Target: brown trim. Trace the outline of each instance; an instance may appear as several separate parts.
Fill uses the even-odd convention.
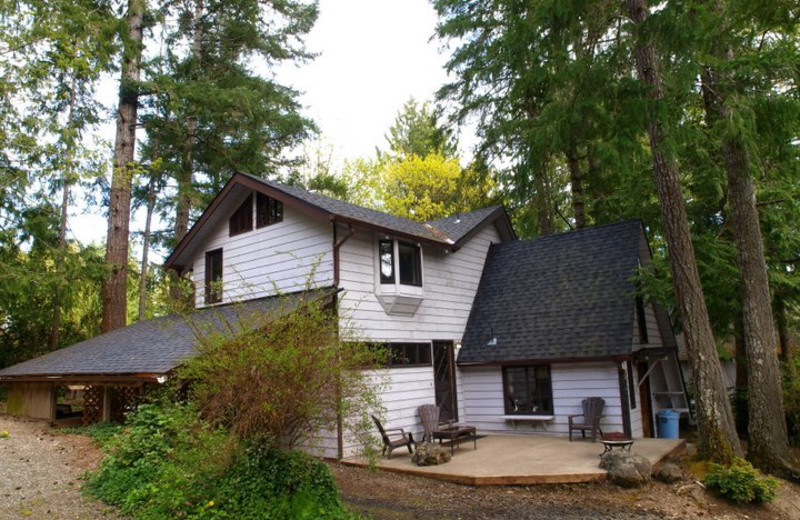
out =
[[[628,438],[632,438],[631,417],[630,419],[631,410],[628,392],[628,382],[621,362],[617,365],[618,371],[618,378],[620,395],[620,399],[622,410],[622,414],[623,432]]]
[[[145,373],[141,374],[93,374],[35,375],[5,376],[0,379],[0,384],[6,384],[32,382],[48,382],[60,385],[72,383],[101,384],[106,383],[111,384],[123,382],[134,382],[139,383],[156,382],[159,377],[166,376],[166,374],[152,374]]]
[[[355,234],[355,229],[352,225],[348,225],[348,233],[340,239],[337,238],[338,234],[338,223],[336,220],[332,220],[333,234],[333,252],[334,286],[338,288],[340,280],[340,248],[347,240]]]

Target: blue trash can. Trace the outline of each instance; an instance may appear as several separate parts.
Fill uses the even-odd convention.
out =
[[[657,415],[658,438],[673,439],[679,439],[679,424],[680,412],[670,409],[659,411]]]

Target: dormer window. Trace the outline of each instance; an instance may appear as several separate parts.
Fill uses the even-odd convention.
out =
[[[395,284],[397,272],[399,275],[399,284],[422,287],[421,249],[419,245],[411,243],[386,239],[379,241],[379,258],[380,284]]]
[[[252,193],[244,201],[234,213],[229,220],[229,236],[233,236],[253,230],[253,218]]]

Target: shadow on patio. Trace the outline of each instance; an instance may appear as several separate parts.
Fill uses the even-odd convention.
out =
[[[378,465],[381,470],[415,475],[435,479],[471,485],[520,485],[588,482],[606,479],[606,471],[598,467],[603,446],[600,441],[595,442],[580,440],[569,442],[566,437],[495,435],[490,435],[477,440],[477,449],[473,449],[472,440],[463,442],[450,462],[436,466],[420,467],[413,463],[408,451],[397,449],[389,460],[380,458]],[[631,451],[648,458],[654,466],[668,456],[678,454],[685,450],[685,439],[651,439],[636,439]],[[344,460],[342,463],[363,466],[364,460]]]

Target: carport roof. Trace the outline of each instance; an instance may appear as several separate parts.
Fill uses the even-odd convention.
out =
[[[278,316],[296,309],[302,300],[330,297],[336,292],[332,287],[307,292],[303,292],[202,309],[185,316],[174,315],[143,321],[109,332],[50,353],[0,370],[0,382],[67,378],[132,377],[143,379],[153,379],[174,369],[182,362],[196,354],[200,335],[211,332],[235,335],[253,323],[254,319],[264,315]]]

